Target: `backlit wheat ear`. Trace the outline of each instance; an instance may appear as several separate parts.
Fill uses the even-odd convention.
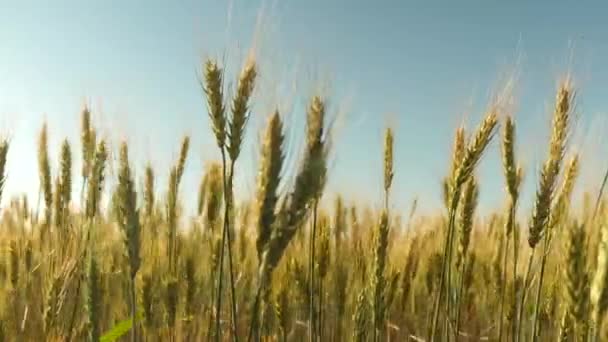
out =
[[[560,191],[555,201],[549,217],[548,229],[555,229],[568,215],[569,204],[570,202],[576,179],[578,176],[580,167],[578,155],[574,155],[569,161],[566,166]]]
[[[128,148],[126,142],[123,142],[120,147],[120,153],[117,196],[118,204],[118,223],[124,234],[124,243],[127,253],[129,261],[130,289],[130,309],[131,319],[136,323],[136,306],[135,277],[141,265],[140,250],[140,230],[139,215],[137,207],[137,195],[135,189],[133,177],[129,161]],[[137,341],[137,333],[136,324],[134,324],[131,333],[132,341]]]
[[[86,214],[88,218],[92,218],[96,216],[99,210],[99,206],[101,199],[101,195],[105,180],[105,166],[108,158],[105,141],[101,140],[98,146],[91,172],[91,176],[89,180],[89,184],[87,191]]]
[[[214,163],[209,166],[206,177],[208,177],[206,203],[206,220],[207,228],[213,231],[216,227],[218,222],[223,201],[222,200],[223,196],[222,179],[222,166],[216,163]]]
[[[303,161],[295,181],[295,186],[281,210],[275,223],[278,229],[274,229],[265,251],[266,265],[266,272],[271,272],[277,264],[283,254],[285,249],[302,221],[306,216],[309,204],[320,196],[325,184],[326,170],[326,148],[324,130],[325,105],[319,97],[314,97],[308,111],[306,131],[306,148]]]
[[[216,62],[211,60],[205,62],[204,70],[204,91],[207,97],[208,110],[212,125],[212,128],[215,135],[218,146],[223,149],[225,145],[226,135],[226,121],[225,110],[223,102],[223,70],[219,68]]]
[[[374,261],[374,270],[371,287],[373,295],[373,310],[374,336],[382,336],[382,331],[385,320],[385,315],[384,298],[383,294],[387,286],[387,283],[385,275],[385,267],[387,256],[389,228],[388,215],[386,211],[382,211],[379,224],[374,235],[375,242]]]
[[[283,146],[284,138],[282,121],[279,114],[276,110],[268,123],[263,139],[260,160],[260,166],[258,174],[258,183],[257,198],[255,204],[257,212],[257,221],[256,225],[258,234],[257,237],[256,246],[260,260],[264,248],[269,240],[271,233],[271,228],[275,219],[275,212],[278,199],[278,194],[277,192],[281,177],[281,172],[284,159]]]
[[[393,147],[394,141],[393,132],[391,128],[387,128],[385,133],[384,148],[384,190],[388,193],[392,183],[394,174],[393,163]]]
[[[190,142],[190,138],[189,136],[185,136],[182,141],[178,162],[176,168],[176,182],[178,186],[181,182],[181,178],[182,178],[189,150]]]
[[[459,239],[458,252],[456,262],[458,268],[464,261],[468,252],[471,234],[473,226],[474,213],[478,202],[478,197],[479,191],[475,179],[472,177],[466,185],[461,197],[462,208],[459,211],[459,226],[460,230],[459,235]]]
[[[590,298],[592,311],[591,316],[594,331],[597,336],[601,331],[603,317],[608,307],[608,225],[604,223],[601,226],[601,240],[598,246],[597,265],[590,291]]]
[[[139,253],[139,237],[140,230],[137,213],[137,199],[132,172],[129,162],[128,149],[127,144],[123,142],[120,148],[120,155],[118,181],[118,193],[119,225],[125,233],[125,249],[128,252],[132,278],[137,273],[140,264]]]
[[[450,197],[451,199],[451,193],[452,181],[456,176],[457,171],[461,164],[466,150],[466,132],[464,126],[460,126],[456,131],[453,144],[452,151],[452,157],[449,176],[443,181],[443,192],[444,200],[446,207],[449,207]]]
[[[258,328],[257,319],[260,296],[267,291],[273,271],[282,257],[288,245],[302,224],[308,213],[311,204],[321,196],[326,181],[326,162],[327,148],[324,123],[325,113],[325,105],[320,97],[314,97],[307,113],[306,137],[306,147],[303,160],[295,179],[294,189],[290,192],[282,203],[272,228],[272,232],[264,250],[259,268],[259,283],[253,310],[254,314],[249,335],[251,339],[253,332]]]
[[[230,123],[229,143],[228,150],[230,158],[233,162],[237,160],[241,150],[241,146],[244,135],[245,127],[249,117],[249,101],[254,88],[257,74],[256,66],[254,62],[248,62],[243,69],[238,81],[236,93],[232,103],[232,115]]]
[[[518,168],[516,164],[514,151],[515,141],[515,125],[512,116],[507,116],[503,129],[502,152],[502,163],[507,186],[507,191],[512,199],[518,197]]]
[[[568,235],[566,241],[567,264],[565,270],[565,278],[564,299],[566,306],[564,314],[566,317],[567,325],[575,332],[576,340],[586,340],[582,337],[586,334],[587,304],[587,285],[588,278],[586,270],[586,261],[585,244],[586,236],[584,226],[576,224],[572,224],[567,231]]]
[[[91,145],[93,145],[93,151],[95,146],[91,134],[91,114],[89,108],[85,106],[82,111],[81,116],[81,133],[82,155],[83,160],[82,167],[82,176],[85,180],[88,178],[92,168],[93,159],[93,155],[91,152]]]
[[[198,217],[202,215],[204,210],[207,192],[208,182],[209,181],[207,172],[206,171],[203,175],[199,185],[199,188],[197,202],[197,211]]]
[[[50,224],[51,222],[53,206],[52,208],[53,199],[52,182],[51,178],[50,163],[48,153],[48,133],[47,124],[44,123],[39,134],[38,147],[38,157],[39,175],[41,191],[43,195],[46,209],[45,213],[45,224]]]
[[[9,141],[5,139],[5,140],[0,141],[0,199],[2,196],[3,192],[6,181],[6,170],[7,156],[9,149]]]
[[[168,230],[167,234],[168,238],[168,246],[167,250],[168,252],[170,269],[172,272],[176,270],[176,253],[175,246],[176,242],[177,216],[177,198],[178,176],[177,168],[172,168],[170,172],[167,194],[166,207],[167,226]]]
[[[569,129],[568,127],[571,115],[571,104],[574,94],[568,83],[564,83],[560,88],[557,95],[556,104],[552,124],[552,132],[550,142],[549,155],[542,168],[540,176],[540,182],[536,194],[536,199],[530,224],[528,242],[530,247],[534,248],[540,240],[546,226],[550,213],[557,180],[560,170],[566,145],[566,141]]]
[[[149,163],[145,169],[144,192],[144,200],[145,214],[150,218],[153,214],[155,203],[155,175],[152,167]]]
[[[477,129],[475,134],[463,154],[462,160],[458,167],[456,172],[452,180],[452,186],[454,193],[452,193],[452,207],[457,203],[461,188],[468,180],[486,148],[494,135],[497,124],[497,113],[491,110]]]
[[[72,186],[71,182],[72,176],[72,160],[70,144],[67,140],[64,140],[61,149],[61,205],[65,215],[68,208],[71,200]]]
[[[352,339],[357,342],[362,342],[367,341],[367,337],[368,313],[368,307],[364,289],[362,290],[357,297],[356,302],[355,310],[353,318],[354,327]]]

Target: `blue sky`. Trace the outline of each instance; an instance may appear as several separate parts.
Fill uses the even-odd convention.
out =
[[[132,145],[134,164],[141,169],[149,159],[157,166],[162,190],[169,163],[174,162],[182,134],[192,134],[193,145],[182,192],[187,206],[192,206],[204,163],[217,158],[197,74],[205,57],[217,57],[224,61],[230,81],[251,50],[259,63],[260,79],[237,182],[238,192],[245,197],[253,192],[259,133],[267,114],[278,106],[288,119],[293,150],[297,150],[297,140],[307,99],[319,88],[330,98],[331,112],[339,113],[328,190],[376,206],[380,205],[382,131],[388,124],[396,129],[396,170],[393,205],[404,210],[416,196],[423,211],[440,207],[442,177],[446,173],[454,128],[463,121],[471,128],[479,121],[491,95],[499,91],[508,75],[515,78],[513,109],[519,128],[519,155],[526,168],[526,197],[533,195],[539,158],[543,158],[556,82],[567,72],[571,72],[578,88],[577,111],[581,115],[572,141],[575,148],[584,152],[584,188],[594,189],[606,165],[606,141],[597,137],[605,127],[608,102],[604,101],[608,74],[608,27],[605,22],[606,5],[573,5],[565,1],[509,2],[462,1],[457,3],[393,1],[208,1],[56,1],[52,7],[46,1],[0,2],[0,130],[13,138],[9,159],[7,194],[29,193],[35,201],[38,187],[36,164],[36,136],[44,118],[48,120],[53,156],[58,156],[57,144],[66,136],[72,144],[79,164],[79,112],[85,102],[91,105],[96,125],[114,144],[125,137]],[[498,145],[492,144],[479,169],[482,208],[491,209],[502,205],[503,194]]]

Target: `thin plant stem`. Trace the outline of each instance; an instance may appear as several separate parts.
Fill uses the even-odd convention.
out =
[[[505,247],[503,254],[502,278],[503,286],[501,286],[500,301],[499,326],[498,342],[502,342],[503,332],[503,319],[504,311],[505,297],[506,281],[507,273],[508,251],[510,239],[507,236]]]
[[[448,230],[445,241],[444,247],[444,251],[442,263],[442,268],[439,287],[439,293],[435,302],[429,341],[434,341],[437,333],[438,324],[440,307],[441,305],[446,278],[446,264],[448,257],[449,246],[451,243],[453,232],[455,224],[455,211],[451,210],[449,214]]]
[[[531,270],[535,252],[535,249],[532,249],[529,258],[525,277],[519,304],[519,310],[517,320],[518,320],[516,338],[516,342],[520,341],[521,334],[523,322],[523,314],[525,302],[526,294],[530,279]]]
[[[535,311],[533,325],[533,331],[532,340],[533,342],[537,341],[538,336],[537,336],[539,320],[540,303],[544,274],[546,266],[546,261],[548,249],[549,241],[549,237],[545,235],[543,245],[543,254],[541,260],[540,278],[539,279],[538,285],[535,302]]]
[[[464,288],[464,283],[466,267],[466,257],[463,257],[462,263],[462,267],[460,279],[459,290],[457,300],[456,324],[455,335],[455,340],[458,341],[461,319],[460,321],[462,299]]]
[[[310,245],[309,266],[310,281],[309,296],[309,324],[308,328],[309,334],[309,341],[312,342],[316,341],[315,330],[315,316],[314,293],[314,284],[315,279],[314,275],[315,263],[315,243],[316,237],[317,205],[316,199],[313,205],[313,213],[311,225]]]

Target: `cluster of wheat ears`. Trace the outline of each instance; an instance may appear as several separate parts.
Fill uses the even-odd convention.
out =
[[[72,196],[72,145],[66,139],[61,146],[58,171],[51,170],[46,123],[41,128],[38,143],[40,198],[37,208],[30,208],[26,197],[16,198],[3,208],[0,229],[0,341],[110,341],[128,338],[132,341],[252,341],[473,341],[606,340],[608,332],[602,325],[608,305],[608,210],[600,195],[587,195],[578,213],[570,209],[570,200],[580,168],[578,156],[567,149],[575,93],[570,82],[559,85],[554,108],[548,153],[541,169],[532,213],[517,214],[524,171],[516,159],[516,132],[513,117],[492,105],[475,131],[456,130],[450,167],[443,183],[445,213],[414,219],[392,212],[389,196],[393,180],[393,130],[386,129],[384,145],[384,197],[380,212],[350,204],[337,195],[334,206],[320,205],[328,175],[327,162],[332,136],[324,97],[313,96],[307,108],[303,147],[293,180],[285,179],[286,131],[280,112],[270,114],[261,142],[255,196],[237,205],[233,199],[233,181],[247,125],[258,70],[253,62],[246,63],[238,77],[232,98],[226,100],[223,68],[213,59],[203,63],[202,90],[221,160],[206,166],[201,181],[195,217],[182,218],[179,192],[191,142],[186,135],[160,202],[155,187],[155,170],[148,165],[138,178],[129,161],[128,144],[119,144],[116,187],[105,181],[113,153],[92,125],[90,109],[84,108],[81,118],[82,189],[79,204]],[[505,208],[483,217],[475,217],[480,186],[475,177],[477,164],[495,139],[500,146],[505,186]],[[0,190],[4,184],[9,140],[0,143]],[[137,179],[143,180],[143,191],[138,192]]]

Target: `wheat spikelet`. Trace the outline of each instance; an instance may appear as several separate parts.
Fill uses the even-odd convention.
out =
[[[579,157],[575,154],[569,161],[566,166],[560,191],[555,201],[549,217],[548,229],[554,229],[560,224],[563,219],[567,217],[569,205],[577,176],[578,176],[580,167],[579,164]]]
[[[47,124],[44,123],[39,134],[38,147],[38,161],[40,185],[43,196],[46,209],[45,222],[47,225],[51,223],[53,196],[50,163],[48,153],[48,135]]]
[[[324,135],[324,125],[325,105],[319,97],[314,97],[308,111],[306,131],[306,148],[303,161],[296,177],[294,189],[283,203],[276,222],[264,253],[265,262],[263,266],[266,270],[262,272],[267,278],[277,264],[301,222],[306,216],[309,204],[315,199],[319,197],[325,185],[326,167],[326,147]]]
[[[168,238],[168,248],[167,248],[169,260],[169,264],[172,271],[175,270],[176,262],[176,250],[175,252],[177,221],[177,199],[178,177],[178,173],[177,168],[172,168],[170,172],[167,194],[166,207],[167,226],[168,230],[167,234]]]
[[[515,137],[515,125],[512,116],[507,116],[504,124],[502,145],[502,161],[505,178],[506,179],[507,191],[512,199],[518,197],[518,178],[517,174],[518,170],[514,155]]]
[[[6,180],[6,174],[5,174],[8,150],[9,150],[9,141],[5,139],[1,141],[0,142],[0,199],[2,196]]]
[[[208,167],[206,179],[208,179],[206,194],[206,222],[209,229],[214,230],[219,219],[219,214],[222,204],[223,193],[222,188],[222,176],[221,165],[214,163]]]
[[[256,246],[260,261],[264,249],[271,235],[271,228],[274,222],[276,206],[278,199],[277,191],[280,180],[281,172],[284,159],[283,146],[284,139],[282,122],[279,113],[275,111],[271,117],[266,129],[262,143],[262,147],[260,159],[260,168],[258,174],[258,183],[257,198],[255,203],[257,214],[257,237]]]
[[[389,230],[388,215],[386,211],[383,211],[380,216],[380,220],[374,235],[374,247],[375,245],[374,255],[373,274],[371,288],[373,296],[373,308],[372,308],[374,328],[376,331],[373,336],[381,332],[384,324],[385,316],[384,298],[383,294],[386,288],[387,284],[385,276],[385,267],[387,256]]]
[[[236,93],[232,103],[232,115],[230,123],[229,140],[228,152],[231,160],[236,161],[240,153],[245,128],[249,115],[249,100],[253,91],[257,74],[255,62],[251,61],[244,66],[238,81]]]
[[[177,175],[176,182],[178,186],[181,182],[181,178],[182,178],[189,150],[190,142],[190,138],[189,136],[185,136],[182,141],[179,157],[176,167],[176,177]]]
[[[540,240],[550,214],[551,208],[551,204],[554,194],[557,178],[559,174],[565,148],[566,140],[568,133],[568,124],[571,116],[570,109],[573,96],[573,92],[568,83],[564,83],[560,88],[558,92],[552,124],[552,132],[550,142],[549,155],[542,168],[540,178],[540,182],[536,194],[533,213],[529,228],[529,233],[528,242],[530,247],[534,248]]]
[[[592,322],[597,335],[600,331],[602,319],[608,307],[608,225],[602,224],[600,228],[601,232],[601,240],[598,246],[597,257],[597,267],[592,282],[590,292],[590,298],[592,313]]]
[[[367,335],[368,315],[368,309],[367,302],[364,289],[362,290],[357,297],[355,311],[353,317],[354,328],[353,333],[352,340],[358,342],[363,342],[367,340]]]
[[[465,152],[463,153],[462,160],[459,164],[456,172],[451,180],[452,188],[452,209],[456,206],[462,185],[468,180],[486,148],[493,137],[497,123],[497,113],[494,111],[490,111],[477,129],[475,134],[467,146]]]
[[[141,265],[140,250],[140,233],[139,213],[137,207],[137,199],[132,172],[129,164],[128,147],[125,141],[120,145],[120,153],[117,194],[118,198],[118,223],[124,234],[124,245],[129,259],[130,283],[130,308],[131,318],[134,323],[131,333],[132,341],[137,341],[136,312],[135,277]]]
[[[393,145],[394,141],[393,132],[391,128],[387,128],[385,132],[384,151],[384,188],[385,192],[388,192],[391,186],[394,174],[393,165]]]
[[[55,214],[54,218],[55,226],[60,227],[63,225],[62,194],[61,180],[60,177],[56,177],[55,182],[55,190],[53,194],[53,200],[54,214]]]
[[[200,182],[199,187],[197,202],[197,212],[198,216],[202,215],[205,207],[205,203],[206,199],[208,183],[209,179],[208,178],[208,173],[204,172]]]
[[[465,261],[469,247],[471,233],[473,226],[474,213],[477,206],[479,191],[475,179],[471,178],[467,183],[462,194],[461,199],[462,206],[459,212],[459,226],[460,230],[459,235],[459,243],[457,253],[458,251],[456,262],[458,268]]]
[[[148,217],[152,216],[154,210],[155,202],[155,175],[152,166],[148,163],[146,166],[144,173],[144,203],[145,213]]]
[[[91,135],[92,131],[91,124],[91,114],[89,109],[86,105],[82,110],[81,117],[81,133],[82,155],[83,160],[82,165],[82,177],[86,180],[89,176],[92,167],[94,150],[95,143],[94,143]],[[93,146],[93,151],[91,151],[91,146]]]
[[[466,151],[466,132],[464,126],[460,126],[456,131],[454,139],[452,150],[452,155],[449,175],[443,181],[443,197],[446,208],[449,208],[451,195],[452,180],[456,177],[456,174]]]
[[[564,293],[564,299],[566,307],[564,315],[566,315],[568,320],[578,339],[582,341],[583,339],[579,339],[585,332],[586,317],[587,311],[587,282],[585,244],[586,234],[583,226],[577,224],[573,224],[567,229],[566,248],[566,265],[564,277],[565,282]]]
[[[95,155],[95,159],[92,168],[91,177],[89,180],[89,185],[87,189],[87,200],[85,209],[87,217],[92,218],[98,213],[102,190],[105,182],[105,167],[108,156],[105,141],[101,140],[99,143]]]
[[[279,288],[278,292],[276,296],[274,308],[277,319],[279,326],[279,332],[282,338],[280,339],[283,341],[287,341],[287,337],[289,332],[290,327],[292,318],[290,305],[289,288],[288,284],[282,284]]]
[[[65,139],[61,148],[61,181],[60,185],[61,189],[61,208],[64,212],[63,216],[65,217],[71,200],[72,186],[71,180],[72,176],[72,161],[70,143]]]
[[[339,252],[341,242],[345,234],[347,224],[346,219],[347,211],[344,205],[342,197],[338,195],[335,200],[335,204],[334,211],[335,215],[334,220],[334,237],[335,247]]]
[[[207,98],[208,109],[213,131],[215,135],[218,146],[223,149],[225,145],[226,135],[226,123],[225,110],[223,102],[223,70],[219,68],[216,62],[208,59],[205,64],[204,77],[205,79],[203,88]]]

